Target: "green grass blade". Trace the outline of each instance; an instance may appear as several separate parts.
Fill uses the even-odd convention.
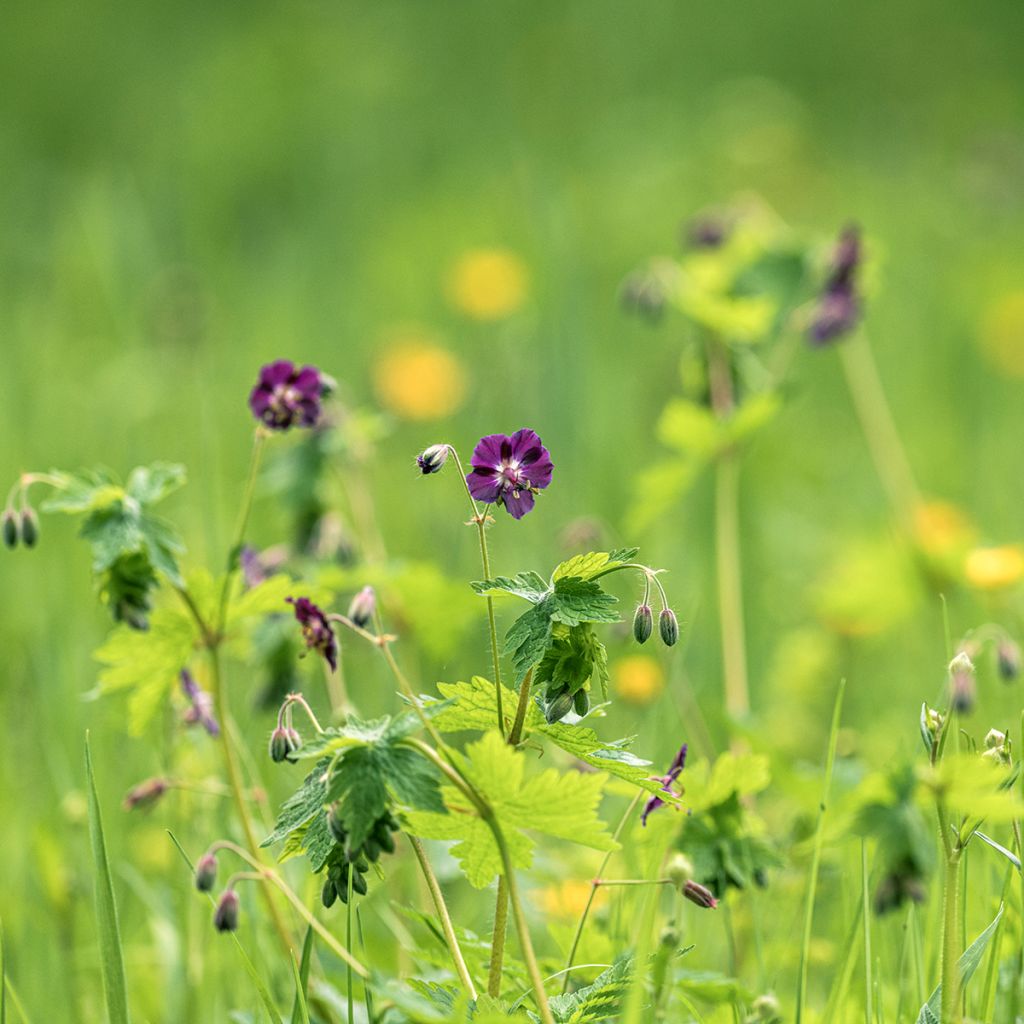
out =
[[[0,1024],[6,1024],[6,991],[7,987],[3,927],[1,919],[0,922]]]
[[[95,869],[95,904],[102,968],[103,984],[110,1024],[128,1024],[129,1019],[126,981],[117,910],[103,831],[100,807],[96,790],[88,735],[87,733],[85,752],[89,806],[89,829]]]
[[[262,978],[237,937],[236,933],[230,932],[231,936],[244,966],[256,989],[264,1008],[272,1024],[284,1024],[284,1023]],[[178,850],[189,869],[190,876],[194,876],[195,870],[194,866],[187,854],[175,836],[168,829],[168,835]],[[212,894],[208,894],[209,902],[216,907],[216,901]]]
[[[796,1024],[801,1024],[806,1003],[807,980],[814,908],[823,839],[824,816],[832,778],[843,698],[846,682],[844,678],[838,686],[830,730],[824,785],[815,834],[801,949],[795,1018]]]
[[[861,846],[862,906],[865,971],[865,1018],[866,1024],[872,1024],[873,1012],[873,987],[869,887],[867,853],[867,840],[862,837]]]
[[[296,994],[291,1017],[292,1024],[309,1024],[310,1019],[306,997],[314,939],[314,930],[308,926],[303,946],[301,961],[295,970]]]

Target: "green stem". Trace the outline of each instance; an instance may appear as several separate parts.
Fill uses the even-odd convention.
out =
[[[715,520],[716,560],[726,710],[734,720],[746,718],[750,710],[742,590],[742,576],[738,511],[739,499],[739,464],[736,452],[722,454],[716,465]]]
[[[834,707],[830,732],[825,776],[814,840],[802,939],[795,1017],[796,1024],[801,1024],[806,1005],[809,958],[815,900],[823,841],[825,811],[832,778],[845,684],[845,679],[840,681]]]
[[[865,971],[865,1024],[872,1024],[873,1012],[872,964],[870,920],[870,907],[868,883],[868,868],[866,839],[862,838],[861,847],[862,907]]]
[[[844,373],[853,404],[875,468],[893,510],[905,526],[911,525],[913,509],[919,503],[919,492],[897,428],[866,336],[861,331],[838,346]]]
[[[958,961],[960,952],[958,939],[959,923],[959,853],[954,849],[952,855],[947,855],[944,875],[942,956],[941,971],[941,1019],[944,1024],[960,1024],[962,1017],[960,1006]]]
[[[482,568],[485,580],[491,580],[491,574],[486,533],[487,513],[482,513],[470,490],[464,469],[457,451],[453,446],[447,445],[448,450],[454,459],[467,494],[472,510],[472,521],[477,526]],[[500,663],[493,598],[491,595],[486,595],[493,672],[496,691],[496,707],[498,730],[504,736],[505,725],[504,720]]]
[[[564,971],[563,994],[567,993],[576,954],[598,887],[595,878],[591,883],[591,890],[577,926],[568,956]],[[632,815],[643,794],[638,791],[630,803],[618,824],[613,835],[613,842],[617,843],[621,832]],[[605,855],[598,870],[597,879],[604,873],[614,851],[609,850]]]
[[[492,934],[492,951],[489,971],[488,992],[494,998],[499,998],[502,978],[504,950],[507,930],[509,887],[502,875],[499,880],[495,903],[494,924]],[[520,686],[515,718],[508,736],[508,745],[517,746],[521,740],[526,713],[529,702],[533,672],[532,668],[527,671]]]
[[[421,841],[411,834],[408,838],[419,863],[425,880],[430,893],[457,973],[471,999],[477,1000],[477,993],[466,964],[456,935],[444,896]]]
[[[352,913],[354,900],[353,895],[353,882],[356,869],[354,865],[349,864],[347,887],[346,924],[346,945],[348,949],[352,949]],[[354,1024],[354,993],[353,972],[351,962],[346,962],[346,979],[348,1024]]]

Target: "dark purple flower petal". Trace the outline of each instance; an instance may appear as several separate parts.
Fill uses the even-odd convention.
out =
[[[471,494],[477,500],[489,503],[496,502],[501,491],[501,485],[498,471],[481,467],[475,467],[466,477]]]
[[[684,743],[675,756],[666,775],[660,778],[661,789],[666,792],[675,795],[672,789],[672,785],[683,771],[687,753],[687,744]],[[646,825],[647,816],[664,805],[664,801],[656,794],[650,797],[645,804],[641,816],[642,825]]]
[[[338,649],[336,637],[330,623],[321,609],[306,597],[292,598],[285,599],[294,606],[295,616],[302,629],[302,635],[308,649],[317,650],[322,654],[332,670],[336,670]]]
[[[514,519],[519,520],[534,507],[535,501],[533,493],[528,490],[505,490],[500,498],[501,502]]]
[[[299,371],[290,361],[281,360],[261,368],[258,382],[250,394],[250,408],[256,418],[272,429],[284,430],[294,425],[306,427],[314,426],[320,418],[323,383],[321,375],[317,369],[311,366],[305,366]]]
[[[496,470],[501,469],[502,459],[501,450],[503,443],[508,443],[509,439],[506,435],[494,434],[482,437],[474,449],[471,459],[471,466],[476,467],[484,467]]]

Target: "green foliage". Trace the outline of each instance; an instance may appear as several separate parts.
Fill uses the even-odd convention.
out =
[[[103,984],[108,1014],[109,1024],[129,1024],[128,1000],[120,929],[103,828],[101,811],[96,789],[88,735],[86,736],[85,759],[88,793],[89,819],[89,832],[94,864],[94,896]]]
[[[350,717],[345,726],[328,729],[297,751],[301,757],[319,757],[313,770],[298,789],[282,806],[274,831],[261,843],[265,847],[286,840],[283,859],[305,852],[314,871],[321,870],[336,842],[327,826],[327,806],[332,805],[353,849],[360,847],[371,834],[377,823],[395,803],[400,809],[418,809],[445,814],[436,768],[403,741],[420,723],[411,711],[398,716],[365,721]]]
[[[634,959],[630,956],[620,956],[589,985],[570,993],[552,998],[549,1004],[557,1024],[582,1024],[617,1019],[630,988],[634,975]]]
[[[107,470],[90,470],[72,474],[54,471],[51,476],[56,492],[43,506],[44,511],[56,511],[85,516],[80,535],[91,543],[94,572],[98,577],[101,596],[110,607],[116,620],[127,622],[137,628],[145,628],[150,603],[149,594],[156,587],[158,572],[176,586],[183,584],[177,561],[183,547],[174,530],[166,520],[153,514],[150,508],[184,484],[185,470],[179,465],[156,463],[149,467],[136,467],[124,486]]]
[[[661,793],[670,804],[672,797],[662,793],[660,780],[652,777],[652,763],[631,753],[628,749],[633,737],[607,742],[600,740],[594,730],[583,724],[548,723],[537,705],[532,702],[527,706],[524,724],[524,740],[534,734],[543,736],[575,758],[594,768],[604,771],[651,793]],[[444,699],[424,698],[426,707],[434,711],[434,723],[441,732],[486,731],[492,727],[496,714],[496,690],[494,684],[477,675],[470,682],[438,683],[438,689]],[[503,706],[507,708],[515,707],[516,695],[503,686],[502,692]]]
[[[459,758],[460,770],[490,806],[505,835],[513,864],[520,869],[531,865],[533,842],[526,834],[527,830],[569,840],[604,851],[618,848],[596,814],[606,779],[603,774],[560,773],[552,768],[526,779],[524,754],[508,746],[498,732],[490,732],[467,747],[465,755]],[[468,880],[475,888],[485,888],[501,870],[501,857],[491,830],[462,792],[451,786],[443,786],[442,791],[449,814],[415,811],[407,815],[409,831],[427,839],[459,840],[450,852],[458,859]]]
[[[990,943],[996,932],[1004,910],[1001,906],[994,919],[972,943],[957,961],[957,970],[960,982],[960,991],[963,992],[979,966]],[[933,992],[926,1003],[921,1008],[916,1024],[941,1024],[941,1001],[942,989],[940,984]]]

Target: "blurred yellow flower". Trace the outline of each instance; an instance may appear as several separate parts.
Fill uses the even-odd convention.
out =
[[[964,574],[968,583],[973,587],[983,590],[998,590],[1018,583],[1024,576],[1024,550],[1018,545],[1006,545],[997,547],[978,547],[969,552],[964,563]]]
[[[481,321],[489,321],[503,318],[519,309],[525,301],[528,281],[526,267],[520,258],[507,249],[471,249],[461,257],[452,269],[448,281],[448,294],[453,305],[468,316]]]
[[[383,408],[404,419],[418,421],[439,419],[450,415],[463,405],[467,387],[467,375],[464,365],[454,354],[439,345],[425,332],[413,328],[404,330],[393,338],[378,358],[373,369],[374,387]]]
[[[640,706],[645,706],[655,701],[665,689],[665,680],[662,668],[654,658],[644,655],[634,655],[619,659],[613,665],[611,671],[614,691],[619,698],[628,703]]]
[[[949,579],[959,579],[965,555],[978,540],[976,528],[961,509],[947,501],[924,501],[913,510],[913,534],[916,547],[931,571]]]
[[[574,880],[567,880],[539,891],[539,901],[548,917],[576,920],[581,916],[586,906],[592,887],[590,881]],[[605,891],[599,888],[595,895],[594,907],[599,906],[605,896]]]
[[[1004,294],[987,309],[982,318],[979,337],[980,346],[993,365],[1007,375],[1018,378],[1024,378],[1024,290],[1016,290]]]

